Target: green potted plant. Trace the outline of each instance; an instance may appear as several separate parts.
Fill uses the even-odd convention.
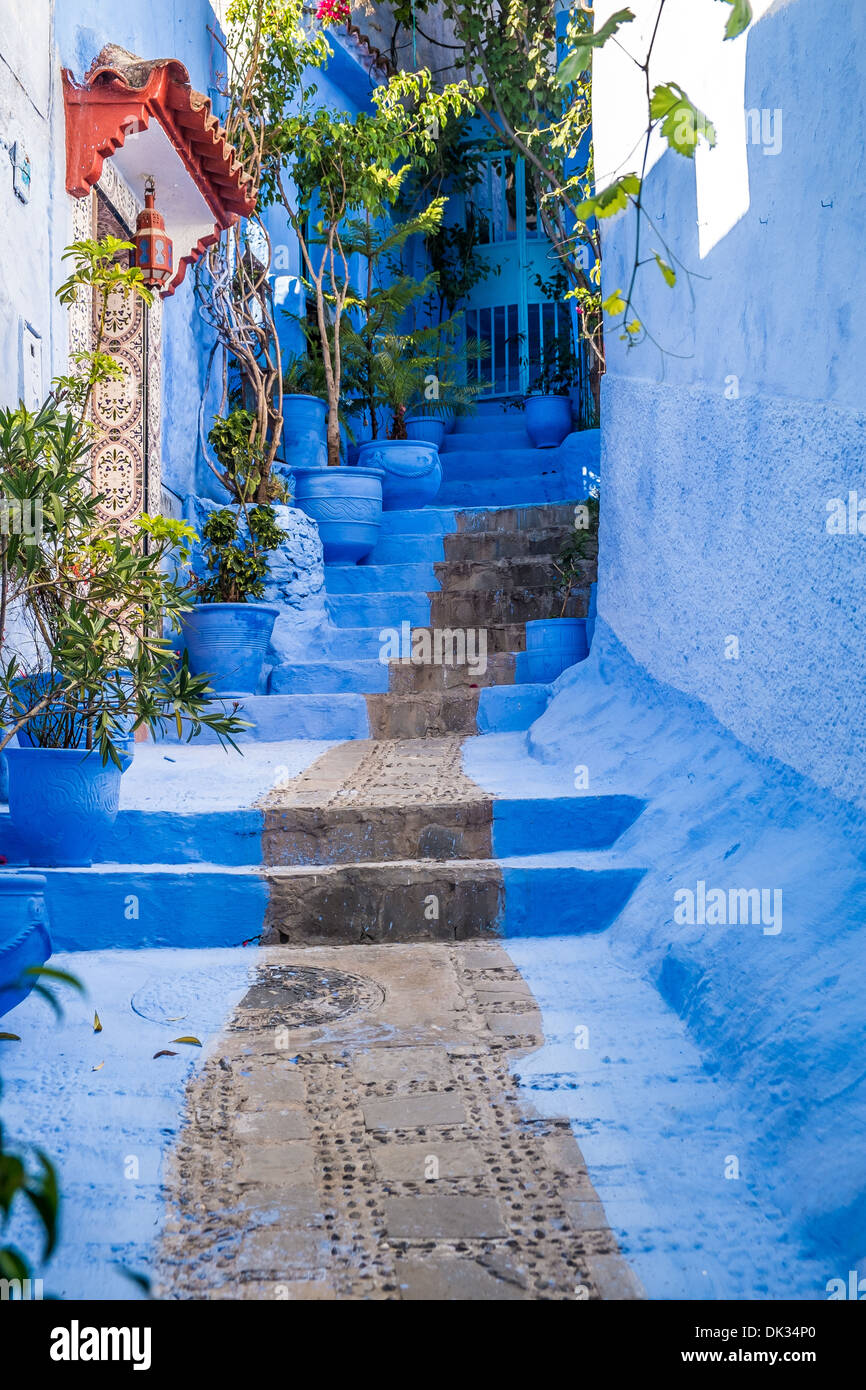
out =
[[[119,373],[118,363],[102,351],[100,331],[93,349],[73,356],[74,374],[56,380],[49,400],[35,413],[22,406],[0,412],[0,488],[3,500],[38,516],[38,526],[4,532],[0,538],[0,749],[8,763],[11,822],[32,865],[89,864],[94,843],[117,814],[120,776],[136,730],[145,726],[156,737],[169,722],[195,736],[205,724],[227,741],[244,726],[234,712],[214,711],[206,679],[193,677],[164,630],[176,631],[191,599],[171,575],[172,560],[186,554],[195,533],[185,523],[144,515],[123,535],[100,517],[101,496],[92,490],[88,460],[92,434],[87,418],[93,387]],[[109,294],[148,295],[137,270],[123,267],[117,256],[129,246],[110,237],[76,243],[64,254],[73,260],[73,272],[58,293],[68,303],[83,284],[93,290],[97,325],[102,325]],[[14,642],[7,621],[13,609],[17,618]]]
[[[558,576],[558,613],[551,618],[526,621],[526,649],[522,664],[527,681],[547,684],[554,680],[565,670],[588,656],[587,619],[566,613],[576,590],[588,587],[586,570],[590,557],[588,552],[597,539],[599,505],[598,496],[590,496],[575,515],[576,525],[553,564]],[[578,525],[578,519],[587,524]]]
[[[194,578],[191,586],[197,597],[196,605],[183,618],[182,627],[190,669],[197,674],[206,674],[216,695],[255,694],[279,607],[251,601],[262,597],[269,572],[268,552],[278,549],[284,537],[270,505],[244,506],[224,507],[210,513],[202,529],[202,557],[208,573]]]

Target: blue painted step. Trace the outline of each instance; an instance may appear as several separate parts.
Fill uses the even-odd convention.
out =
[[[364,627],[372,625],[398,627],[405,621],[418,626],[428,625],[430,618],[430,604],[426,591],[418,592],[386,592],[354,593],[329,595],[326,602],[333,624],[338,627]]]
[[[480,691],[476,721],[479,734],[526,730],[544,712],[550,699],[551,687],[545,684],[514,684],[484,687]]]
[[[424,593],[439,589],[440,585],[433,568],[433,563],[415,562],[405,562],[405,545],[402,560],[385,564],[341,565],[325,565],[325,584],[328,595],[358,594],[379,592],[412,591]]]
[[[313,694],[333,692],[364,694],[388,691],[389,685],[388,663],[373,659],[349,659],[342,661],[336,659],[298,663],[289,663],[274,668],[271,674],[269,694]],[[376,633],[376,650],[381,645]]]
[[[384,533],[380,530],[380,536],[374,549],[364,562],[356,568],[362,569],[395,563],[401,563],[406,560],[407,552],[406,540],[402,533]],[[415,561],[432,564],[444,558],[444,533],[440,531],[429,534],[413,533],[411,544],[411,555]]]
[[[255,867],[230,867],[211,864],[122,864],[97,864],[87,869],[44,869],[55,949],[86,950],[131,947],[196,947],[235,946],[262,934],[269,891],[262,871]]]
[[[235,740],[239,743],[251,741],[270,742],[299,739],[328,740],[338,741],[370,737],[366,701],[361,693],[324,693],[319,694],[281,694],[238,697],[239,716],[251,722],[252,727],[243,731]],[[219,743],[218,735],[204,728],[196,741],[198,745]],[[172,725],[161,742],[171,743],[186,742],[186,736],[180,741]],[[227,698],[213,703],[229,712],[234,702]]]
[[[643,799],[623,794],[606,794],[564,797],[530,798],[503,798],[493,800],[493,852],[496,857],[506,859],[534,854],[541,845],[548,854],[566,851],[608,850],[636,820],[647,804]]]
[[[496,450],[525,449],[532,448],[532,442],[524,426],[520,423],[513,423],[492,430],[488,429],[481,430],[478,420],[465,422],[467,428],[447,434],[440,449],[440,457],[460,450],[471,449],[480,453],[488,451],[495,447]]]
[[[607,929],[623,909],[646,871],[642,868],[607,866],[603,855],[550,855],[505,858],[500,862],[505,888],[505,911],[503,929],[505,936],[548,936],[596,933]]]

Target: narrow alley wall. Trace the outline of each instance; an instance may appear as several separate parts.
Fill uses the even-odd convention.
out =
[[[665,352],[646,342],[629,352],[613,330],[607,334],[608,370],[603,389],[602,449],[604,488],[600,543],[599,613],[649,674],[705,702],[720,721],[757,752],[781,759],[843,798],[866,806],[866,685],[863,680],[864,559],[866,550],[866,320],[857,310],[866,192],[862,147],[866,94],[866,7],[848,7],[843,18],[830,0],[755,0],[756,21],[746,35],[722,45],[727,9],[711,0],[670,0],[663,19],[653,81],[677,80],[718,126],[718,145],[692,162],[653,147],[655,163],[647,182],[642,257],[669,247],[692,275],[677,265],[677,286],[669,290],[653,263],[639,272],[635,311]],[[640,164],[640,73],[610,44],[594,62],[594,112],[598,182]],[[626,287],[634,253],[634,221],[624,216],[604,226],[604,293]],[[638,24],[622,30],[623,45],[639,56],[656,0],[637,0]],[[619,5],[600,0],[597,25]]]

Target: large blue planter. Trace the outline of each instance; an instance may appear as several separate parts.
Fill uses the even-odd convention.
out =
[[[98,752],[63,748],[8,747],[5,751],[9,773],[9,808],[12,825],[22,843],[29,863],[34,866],[65,867],[90,866],[94,846],[113,824],[118,812],[121,771],[114,763],[103,764]]]
[[[182,630],[189,657],[190,670],[197,675],[208,674],[214,693],[219,696],[254,695],[258,687],[269,642],[280,609],[274,606],[256,603],[204,603],[198,605],[182,618]]]
[[[556,618],[527,621],[525,625],[526,637],[525,670],[527,680],[532,683],[549,683],[554,680],[564,671],[587,656],[586,618]]]
[[[24,999],[33,987],[33,980],[25,975],[26,970],[43,965],[52,952],[44,897],[46,881],[42,874],[4,870],[0,870],[0,1017],[8,1012]]]
[[[322,466],[327,463],[327,403],[316,396],[304,394],[284,394],[282,406],[283,427],[280,444],[280,451],[288,469],[293,472],[296,468]]]
[[[295,504],[317,522],[326,563],[354,563],[366,557],[376,544],[381,523],[383,476],[380,469],[357,466],[345,466],[295,470]]]
[[[435,416],[421,416],[407,417],[404,422],[408,439],[431,443],[438,448],[443,442],[446,432],[446,426],[444,420]]]
[[[358,462],[360,466],[377,468],[383,471],[382,487],[383,509],[388,510],[408,510],[420,508],[433,501],[441,487],[442,469],[437,448],[430,443],[409,439],[405,440],[378,440],[365,442],[360,448]]]
[[[536,448],[547,448],[559,446],[572,430],[572,410],[570,398],[566,396],[545,395],[527,396],[524,407],[526,429]]]

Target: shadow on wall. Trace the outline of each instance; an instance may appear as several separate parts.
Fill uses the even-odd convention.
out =
[[[615,845],[622,863],[650,865],[608,933],[612,951],[654,982],[705,1052],[707,1069],[732,1083],[740,1100],[743,1137],[749,1141],[749,1165],[766,1200],[783,1212],[808,1249],[847,1269],[855,1267],[866,1248],[866,1190],[862,1167],[866,1128],[866,985],[862,967],[866,918],[865,817],[781,763],[760,759],[732,736],[699,703],[649,678],[601,621],[589,659],[561,677],[549,707],[527,734],[530,754],[545,763],[589,768],[588,796],[631,794],[649,803]]]

